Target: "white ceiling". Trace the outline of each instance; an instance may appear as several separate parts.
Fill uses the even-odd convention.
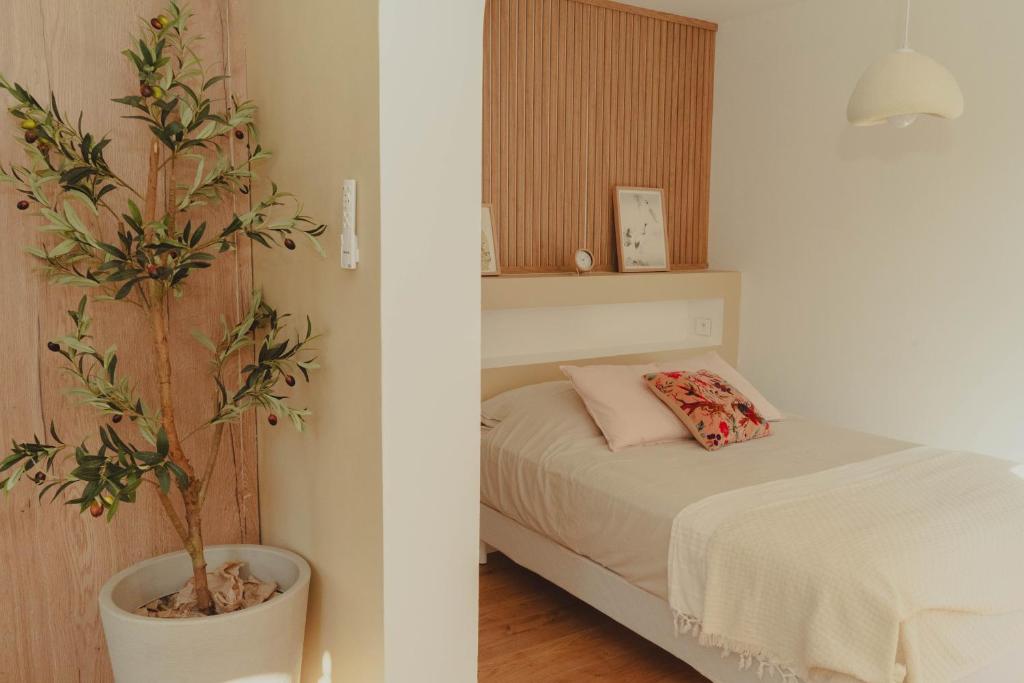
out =
[[[624,0],[628,4],[658,10],[721,23],[741,16],[792,3],[798,0]]]

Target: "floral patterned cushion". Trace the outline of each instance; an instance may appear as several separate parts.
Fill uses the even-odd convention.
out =
[[[752,402],[719,376],[706,370],[694,372],[661,372],[644,375],[649,387],[676,415],[695,438],[708,450],[716,450],[726,445],[771,435],[771,425],[755,408]]]

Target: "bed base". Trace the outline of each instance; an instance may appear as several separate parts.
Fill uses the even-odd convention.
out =
[[[489,547],[501,552],[519,565],[543,577],[648,640],[684,661],[714,683],[763,683],[771,678],[758,679],[755,670],[740,671],[738,658],[734,656],[723,658],[720,650],[703,647],[692,637],[675,635],[673,616],[668,603],[660,598],[635,586],[608,569],[567,549],[551,540],[529,529],[486,505],[481,505],[481,563],[486,561],[485,549]]]

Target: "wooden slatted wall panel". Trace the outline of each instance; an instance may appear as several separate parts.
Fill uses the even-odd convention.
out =
[[[483,202],[493,204],[502,272],[553,272],[573,270],[573,253],[582,246],[593,251],[597,270],[616,270],[613,188],[620,185],[664,188],[671,265],[675,269],[707,268],[711,124],[716,26],[711,23],[631,7],[604,0],[488,0],[484,31]]]
[[[155,496],[143,489],[136,504],[123,508],[110,524],[68,506],[39,504],[32,488],[19,485],[10,497],[0,496],[0,602],[5,619],[9,653],[0,667],[0,682],[106,682],[112,679],[97,608],[98,589],[107,578],[131,563],[181,547]],[[100,134],[110,131],[113,141],[105,153],[112,166],[134,186],[144,186],[148,135],[139,123],[121,118],[127,109],[108,100],[137,91],[138,85],[120,52],[137,29],[139,16],[154,16],[166,4],[161,0],[68,3],[61,0],[0,0],[5,20],[4,38],[0,42],[0,71],[44,98],[52,87],[64,112],[84,111],[84,127]],[[69,380],[60,372],[56,357],[45,350],[46,340],[68,333],[67,310],[74,306],[82,292],[45,283],[20,247],[36,242],[38,219],[14,209],[17,197],[12,186],[0,185],[0,223],[5,235],[0,254],[0,387],[0,447],[44,432],[52,418],[69,444],[86,437],[96,444],[97,414],[64,394]],[[171,325],[179,423],[185,433],[212,412],[214,395],[207,387],[207,358],[188,333],[194,327],[216,335],[221,315],[237,320],[252,288],[251,252],[245,241],[239,250],[194,278],[191,290],[173,310]],[[204,518],[208,543],[259,542],[254,418],[231,430],[218,465]],[[122,354],[119,370],[138,379],[147,405],[158,404],[147,350],[152,346],[146,321],[120,304],[93,304],[94,331],[100,348],[116,343]],[[196,31],[206,36],[200,48],[213,68],[228,67],[236,77],[223,84],[222,94],[245,98],[244,52],[231,27],[239,25],[240,0],[215,0],[194,4]],[[20,150],[4,111],[0,131],[0,161],[20,160]],[[241,203],[211,209],[206,216],[212,225],[227,224],[233,212],[249,210]],[[186,442],[203,463],[208,432]],[[95,221],[92,228],[112,242],[111,225]],[[128,428],[121,433],[140,441]]]

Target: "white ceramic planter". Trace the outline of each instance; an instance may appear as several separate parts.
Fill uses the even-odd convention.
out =
[[[99,605],[115,679],[119,683],[297,683],[299,679],[310,576],[309,564],[295,553],[260,545],[226,545],[206,548],[206,557],[210,571],[228,561],[245,561],[251,574],[261,579],[275,581],[282,592],[260,605],[228,614],[186,619],[166,619],[138,616],[133,613],[136,608],[154,599],[177,591],[192,575],[191,562],[184,551],[159,556],[134,565],[112,577],[100,591]]]

